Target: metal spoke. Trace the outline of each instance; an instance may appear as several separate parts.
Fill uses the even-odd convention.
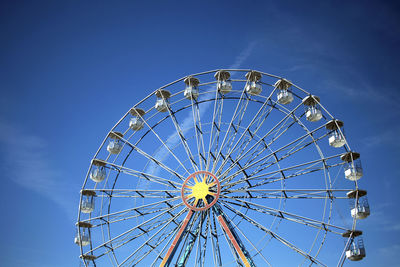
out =
[[[337,196],[333,194],[338,193],[347,193],[353,189],[285,189],[263,189],[247,188],[245,189],[238,189],[224,190],[224,194],[220,196],[228,196],[231,198],[240,198],[257,199],[261,198],[272,199],[278,199],[282,198],[287,199],[348,199],[347,195]],[[228,195],[230,194],[244,194],[242,195]],[[248,195],[247,192],[251,192],[251,196]]]
[[[142,155],[155,163],[170,173],[174,175],[184,182],[185,178],[161,162],[145,152],[136,146],[135,146],[125,139],[121,138],[122,141],[129,145],[133,149]]]
[[[91,252],[92,252],[124,236],[125,236],[130,233],[144,225],[160,217],[165,214],[167,214],[173,210],[177,209],[179,207],[183,206],[183,203],[179,203],[181,204],[176,205],[169,210],[162,212],[140,224],[135,226],[128,230],[120,234],[113,238],[111,238],[107,241],[100,245],[88,251]]]
[[[222,149],[223,148],[228,135],[233,126],[233,122],[237,116],[238,111],[244,95],[245,96],[246,96],[247,101],[246,102],[244,110],[240,113],[241,115],[239,120],[241,121],[244,115],[248,102],[248,98],[246,94],[245,93],[245,89],[248,82],[246,82],[246,84],[243,88],[239,99],[234,112],[233,112],[231,120],[225,133],[224,137],[220,146],[219,150],[218,151],[218,146],[216,146],[215,154],[216,158],[214,162],[212,167],[211,172],[214,172],[216,166],[219,160]],[[234,133],[233,138],[235,137],[237,133],[237,129],[234,129]],[[240,122],[237,126],[238,127],[240,126]]]
[[[337,154],[339,155],[336,155],[325,158],[315,160],[300,164],[299,164],[284,168],[274,171],[263,174],[258,175],[254,175],[247,178],[244,178],[238,181],[230,183],[226,183],[223,185],[224,189],[228,189],[233,186],[244,182],[262,178],[264,179],[268,179],[268,176],[290,170],[297,169],[297,168],[306,166],[305,168],[298,170],[297,173],[290,175],[285,175],[285,177],[281,177],[271,180],[274,182],[281,180],[290,178],[316,171],[320,170],[325,169],[325,167],[315,168],[310,170],[310,168],[316,164],[318,164],[327,160],[330,159],[339,157],[342,154]],[[337,164],[336,165],[328,166],[326,167],[335,167],[339,165]],[[252,187],[259,186],[257,185],[253,185]],[[340,165],[343,163],[338,164]]]
[[[202,234],[202,227],[204,219],[206,214],[203,212],[199,212],[196,214],[198,214],[197,218],[193,221],[189,231],[188,230],[187,236],[187,240],[183,244],[177,266],[181,267],[182,266],[186,266],[187,261],[193,249],[194,245],[195,242],[198,241],[196,247],[196,254],[195,258],[196,260],[195,267],[200,259],[198,257],[198,253],[199,245]],[[190,230],[195,227],[194,232]]]
[[[154,222],[151,226],[143,230],[143,226],[139,228],[141,232],[134,236],[128,236],[128,235],[121,239],[111,245],[106,244],[104,247],[110,249],[97,257],[99,257],[103,256],[112,252],[114,252],[118,249],[142,236],[162,226],[170,220],[170,218]],[[177,216],[182,213],[185,211],[184,210],[180,212],[175,216]]]
[[[175,236],[174,233],[175,233],[179,230],[180,226],[179,224],[176,228],[171,231],[171,236],[164,246],[155,258],[151,265],[151,266],[155,266],[156,262],[160,259],[160,260],[164,260],[163,259],[162,255],[167,248],[168,246],[172,241]]]
[[[136,261],[134,265],[131,263],[128,265],[131,266],[137,265],[139,263],[152,252],[156,250],[156,248],[160,245],[170,236],[172,236],[173,232],[169,231],[162,239],[160,238],[159,237],[160,241],[153,246],[151,246],[149,250],[140,258]]]
[[[274,88],[270,94],[259,109],[256,114],[241,135],[238,140],[232,148],[228,150],[224,160],[222,162],[220,167],[217,171],[218,174],[220,168],[221,170],[225,165],[227,163],[227,159],[231,156],[232,153],[236,151],[236,147],[240,144],[240,142],[248,131],[250,131],[250,127],[253,125],[256,120],[258,116],[266,106],[270,106],[268,104],[270,101],[272,96],[275,92],[276,88],[274,86]],[[264,118],[261,124],[257,127],[255,131],[251,136],[254,136],[261,127],[264,122],[274,108],[275,107],[271,105],[271,107],[267,113],[268,114],[262,114],[261,116],[265,117]],[[249,143],[250,142],[252,138],[250,138],[248,142]],[[248,146],[246,144],[246,146],[244,149]],[[238,128],[239,124],[238,126],[235,128]],[[236,130],[235,133],[236,135]],[[222,146],[221,149],[222,151]],[[219,152],[218,155],[220,154]]]
[[[214,266],[222,266],[222,262],[218,237],[218,232],[215,219],[215,214],[210,212],[209,211],[209,215],[208,219],[210,223],[211,226],[210,229],[212,244],[213,254]],[[211,216],[212,218],[212,223],[211,220]]]
[[[170,180],[168,179],[162,178],[152,174],[147,173],[140,171],[134,170],[130,168],[124,166],[118,165],[114,163],[104,161],[107,165],[108,166],[113,167],[110,169],[117,171],[118,173],[122,173],[134,176],[135,177],[148,181],[164,185],[175,188],[175,189],[179,188],[181,184]]]
[[[221,130],[221,120],[223,105],[223,95],[218,92],[218,90],[215,90],[215,97],[214,104],[213,115],[211,123],[211,128],[209,141],[208,148],[206,170],[207,171],[209,170],[211,162],[211,160],[210,156],[212,156],[215,161],[215,156],[211,152],[212,147],[214,143],[214,140],[216,140],[216,146],[218,146],[219,135]],[[217,133],[213,134],[216,128]],[[213,136],[218,133],[217,137]],[[216,119],[218,119],[218,123],[217,125]]]
[[[89,222],[97,220],[102,220],[105,218],[113,218],[114,215],[117,218],[123,216],[127,213],[134,211],[138,214],[134,216],[140,217],[144,215],[151,214],[144,211],[141,211],[141,209],[149,208],[149,207],[166,203],[168,207],[164,210],[172,208],[170,207],[172,206],[168,203],[179,199],[181,197],[177,197],[173,198],[170,198],[165,200],[154,202],[155,203],[146,204],[132,208],[126,209],[124,210],[111,213],[104,214],[97,216],[84,220],[81,221],[84,222]],[[112,223],[118,221],[114,221],[110,220],[108,221],[97,225],[93,225],[93,227],[95,227],[106,224]],[[153,209],[151,213],[155,213],[154,212]]]
[[[161,143],[175,159],[182,167],[187,173],[190,173],[185,166],[173,152],[165,143],[161,137],[155,132],[153,127],[152,127],[148,124],[146,119],[144,119],[139,113],[139,116],[143,121],[149,129],[156,137]]]
[[[328,223],[323,222],[313,219],[309,218],[285,211],[269,207],[241,199],[237,199],[226,197],[228,199],[235,200],[233,201],[225,200],[221,199],[222,202],[240,206],[250,210],[266,214],[273,216],[290,221],[294,222],[319,229],[321,229],[340,235],[345,231],[350,230],[343,227],[338,226]],[[329,228],[334,228],[343,232],[335,232]]]
[[[300,104],[293,109],[293,110],[286,114],[286,116],[273,127],[264,135],[251,147],[244,153],[238,156],[238,157],[235,161],[235,163],[239,162],[242,158],[252,151],[253,148],[261,142],[261,140],[263,140],[271,134],[279,125],[292,116],[297,109],[302,105]],[[223,175],[229,171],[232,167],[231,167],[221,174]],[[221,166],[217,171],[216,173],[219,174],[221,170]],[[246,144],[246,146],[245,149],[247,146]]]
[[[181,212],[176,215],[176,216],[172,218],[159,229],[150,237],[149,238],[146,242],[141,245],[133,252],[123,261],[118,265],[120,266],[130,259],[130,258],[143,248],[146,244],[147,246],[151,240],[163,230],[171,223],[181,215],[183,214],[184,210],[181,211]]]
[[[265,148],[257,154],[255,155],[250,155],[250,159],[247,163],[246,161],[245,165],[241,168],[245,170],[252,167],[259,163],[264,161],[267,160],[272,157],[276,157],[277,153],[278,153],[288,148],[292,145],[300,141],[300,142],[310,136],[310,134],[308,133],[304,135],[287,144],[274,151],[272,151],[268,154],[259,158],[259,157],[264,150],[271,145],[270,143],[265,145]],[[316,141],[312,140],[301,147],[293,151],[289,151],[287,154],[283,155],[280,159],[275,159],[277,160],[268,166],[270,166],[300,151],[304,148],[314,143]],[[230,167],[223,173],[228,173],[229,171],[233,169],[233,165],[238,164],[240,160],[244,158],[245,156],[244,154],[237,159],[233,161],[231,167]],[[222,182],[227,181],[229,182],[232,178],[233,179],[235,174],[239,174],[240,172],[241,171],[237,171],[236,173],[227,177],[223,179],[222,178]],[[320,129],[322,127],[319,127],[310,132],[311,134]],[[322,137],[321,138],[316,140],[320,140]]]
[[[195,235],[195,240],[197,239],[196,249],[196,253],[195,260],[196,258],[195,267],[199,266],[198,265],[199,260],[201,263],[201,258],[199,258],[199,254],[200,244],[202,229],[204,218],[205,213],[203,212],[201,212],[201,215],[199,224],[197,229],[197,233]],[[201,256],[201,251],[200,254]]]
[[[317,263],[323,266],[327,266],[321,262],[317,259],[302,250],[290,242],[271,230],[254,220],[245,214],[235,209],[228,204],[227,203],[223,203],[223,205],[231,211],[250,223],[251,224],[261,230],[265,232],[289,248],[307,258],[313,263]]]
[[[191,101],[194,129],[196,137],[196,141],[198,154],[198,160],[200,165],[200,169],[203,170],[203,163],[205,166],[206,162],[206,155],[204,143],[203,132],[201,121],[201,117],[199,108],[198,104],[199,104],[197,100],[194,100],[192,97]]]
[[[178,135],[189,159],[192,165],[194,171],[198,171],[199,170],[197,165],[196,161],[195,161],[189,146],[187,143],[186,139],[182,130],[180,127],[175,115],[170,106],[169,104],[167,107],[167,108],[169,115],[175,127],[176,131],[176,132]]]
[[[173,195],[179,194],[180,190],[175,190],[167,189],[169,190],[155,189],[101,189],[93,189],[92,191],[104,193],[106,197],[112,196],[113,197],[121,197],[142,198],[171,198],[175,197]],[[97,195],[98,197],[102,197],[104,195]]]
[[[209,230],[211,226],[209,220],[208,221],[210,210],[207,210],[206,213],[205,219],[207,220],[206,223],[206,227],[204,232],[205,234],[203,246],[203,254],[201,256],[203,260],[201,266],[205,266],[206,251],[208,238],[209,238]]]
[[[257,248],[247,237],[243,232],[233,221],[232,219],[230,222],[241,234],[249,243],[257,253],[256,254],[256,255],[260,255],[261,257],[268,266],[272,266],[262,253]]]

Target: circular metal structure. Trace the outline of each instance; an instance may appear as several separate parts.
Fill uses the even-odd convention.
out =
[[[81,190],[75,242],[80,248],[79,256],[84,266],[186,266],[322,266],[343,265],[346,259],[361,260],[365,255],[364,243],[360,239],[362,232],[356,228],[358,220],[366,218],[370,213],[365,190],[358,189],[358,183],[363,174],[360,162],[360,154],[352,150],[345,135],[343,118],[334,118],[323,105],[324,97],[314,95],[296,85],[288,79],[256,70],[229,70],[223,69],[188,75],[157,89],[132,107],[127,107],[127,111],[109,131],[92,159]]]
[[[199,171],[190,175],[184,182],[182,186],[181,193],[181,197],[186,207],[192,210],[197,211],[203,211],[208,209],[214,205],[217,201],[219,197],[221,189],[220,183],[216,176],[210,172],[204,171]]]

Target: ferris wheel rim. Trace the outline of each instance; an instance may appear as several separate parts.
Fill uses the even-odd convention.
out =
[[[210,71],[189,75],[181,78],[171,83],[161,87],[145,98],[133,107],[134,108],[135,108],[141,103],[151,96],[156,92],[158,92],[163,89],[167,87],[180,81],[182,81],[189,76],[194,77],[209,73],[215,72],[220,70],[216,70],[214,71]],[[107,134],[108,137],[110,133],[114,133],[114,130],[117,126],[124,118],[128,116],[129,112],[129,110],[117,123],[111,130],[109,134]],[[103,141],[100,147],[96,153],[93,160],[97,159],[97,155],[99,154],[100,150],[104,145],[107,139],[107,136]],[[264,73],[265,72],[259,72],[264,75],[280,79],[284,79],[281,77]],[[85,190],[85,186],[88,179],[90,168],[89,170],[83,185],[82,190]],[[319,104],[322,109],[333,119],[335,118],[320,104]],[[121,139],[126,143],[124,144],[128,144],[132,145],[131,148],[134,148],[133,144],[130,144],[129,141],[121,137]],[[240,72],[251,71],[249,70],[239,70],[225,69],[223,70],[230,71],[242,71]],[[293,86],[300,90],[309,94],[309,93],[292,83],[292,87]],[[227,184],[222,183],[227,180],[222,179],[222,180],[217,182],[220,183],[221,181],[221,187],[222,187]],[[79,222],[80,220],[80,215],[81,209],[80,211],[81,204],[79,205],[78,220]],[[168,113],[170,114],[165,117],[170,117],[174,115],[168,108]],[[350,148],[346,140],[345,148],[346,147],[350,152],[351,150]],[[355,189],[358,190],[357,180],[354,181],[355,187]],[[353,224],[352,229],[354,232],[355,228],[355,221],[357,220],[353,220]],[[330,191],[336,191],[331,189],[333,187],[331,186],[325,189]],[[114,186],[117,181],[119,173],[114,181]],[[118,165],[111,163],[105,161],[112,166],[114,164],[114,167]],[[225,134],[224,141],[226,137],[229,131],[226,131]],[[81,249],[81,255],[85,255],[82,250],[82,246]],[[124,163],[128,159],[129,155],[125,158]],[[83,203],[82,202],[82,194],[80,198],[80,203]],[[179,128],[179,124],[175,124],[175,127]],[[124,168],[124,164],[118,167]],[[221,200],[224,196],[223,193],[222,195],[221,193]],[[282,191],[289,191],[286,189],[282,189]],[[321,157],[322,160],[325,160],[325,157]],[[153,127],[150,126],[149,127],[152,131]],[[308,134],[310,134],[310,132],[307,128]],[[215,167],[213,165],[212,169],[213,171]],[[271,94],[272,95],[276,88],[275,88]],[[243,88],[242,93],[243,94],[244,93],[244,89]],[[196,167],[193,166],[193,167],[196,171]],[[131,152],[135,150],[136,149],[132,149]],[[217,152],[218,156],[221,154]],[[167,147],[164,143],[163,146]],[[215,172],[218,173],[219,169]],[[276,100],[274,104],[277,104]],[[138,116],[142,117],[142,114]],[[193,99],[192,101],[191,100],[193,106]],[[110,206],[111,204],[111,200],[109,205]],[[345,229],[346,228],[342,228],[341,230]],[[314,144],[318,147],[316,143]],[[222,151],[222,145],[221,147],[220,151],[221,149]],[[215,100],[214,98],[214,102],[215,104]],[[190,159],[190,155],[188,155],[189,157]],[[339,190],[343,190],[345,189],[341,189]],[[216,203],[217,199],[215,199]],[[171,154],[173,155],[172,151]],[[204,171],[207,171],[207,167],[206,170]],[[182,178],[183,176],[179,177]],[[97,190],[96,186],[95,189]],[[326,230],[325,235],[327,232]],[[199,171],[198,168],[197,171]],[[174,173],[173,170],[172,173]],[[102,189],[105,190],[105,188]],[[299,104],[298,107],[300,106]],[[108,176],[107,179],[108,181]]]

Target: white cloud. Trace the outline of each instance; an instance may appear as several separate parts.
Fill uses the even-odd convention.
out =
[[[400,100],[400,96],[397,89],[391,85],[383,82],[377,86],[373,84],[371,78],[367,77],[351,66],[347,65],[339,66],[334,65],[335,69],[341,68],[339,73],[342,73],[343,77],[331,77],[331,75],[327,74],[324,82],[324,88],[331,93],[332,91],[337,92],[343,95],[343,97],[350,97],[360,101],[360,100],[367,101],[381,107],[388,108],[388,107],[393,107],[389,110],[397,112],[400,111],[397,107]],[[335,72],[327,67],[325,69],[333,73]],[[322,67],[317,64],[314,68],[318,68]]]
[[[392,224],[389,228],[389,230],[396,231],[400,231],[400,223],[396,223]]]
[[[363,222],[363,225],[367,225],[375,231],[380,232],[385,235],[389,232],[395,232],[400,231],[400,224],[397,218],[390,212],[397,207],[392,203],[382,203],[384,204],[379,204],[371,206],[371,214],[368,219]]]
[[[378,252],[381,254],[383,255],[381,256],[392,258],[396,257],[397,258],[400,253],[400,246],[399,244],[395,244],[387,247],[379,248]]]
[[[387,128],[383,131],[378,134],[369,136],[363,139],[363,143],[367,146],[366,147],[370,148],[382,145],[388,145],[392,147],[396,147],[398,148],[400,147],[400,143],[398,141],[398,137],[400,134],[400,127],[395,127],[397,128]]]
[[[257,43],[256,41],[252,41],[236,58],[234,62],[230,67],[229,65],[229,69],[232,69],[239,68],[243,63],[251,54],[255,47]]]
[[[53,201],[62,209],[67,212],[67,216],[72,219],[75,215],[71,203],[68,199],[68,184],[63,180],[65,177],[62,173],[51,165],[51,159],[47,152],[47,145],[45,140],[39,137],[23,132],[12,125],[0,120],[0,142],[1,146],[4,151],[3,156],[2,165],[4,169],[5,176],[10,178],[14,182],[19,185],[42,195]]]

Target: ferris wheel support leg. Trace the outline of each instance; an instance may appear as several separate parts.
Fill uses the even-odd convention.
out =
[[[201,219],[196,222],[194,229],[195,229],[192,233],[189,239],[187,246],[185,247],[183,255],[181,257],[176,265],[178,267],[182,267],[186,266],[187,261],[189,257],[195,243],[196,239],[201,231],[202,227],[202,225],[201,220],[202,222],[205,218],[206,213],[202,213],[201,218]],[[199,238],[200,240],[200,235]]]
[[[188,224],[189,223],[194,212],[193,210],[189,210],[188,214],[187,215],[183,221],[182,225],[174,239],[163,260],[160,265],[160,267],[169,266],[169,264],[174,255],[175,252],[177,247],[178,247],[181,240],[182,236],[186,229]]]
[[[235,250],[238,254],[246,267],[255,267],[255,266],[249,254],[240,240],[238,236],[225,217],[220,207],[217,204],[213,207],[216,212],[218,221],[226,234]]]

